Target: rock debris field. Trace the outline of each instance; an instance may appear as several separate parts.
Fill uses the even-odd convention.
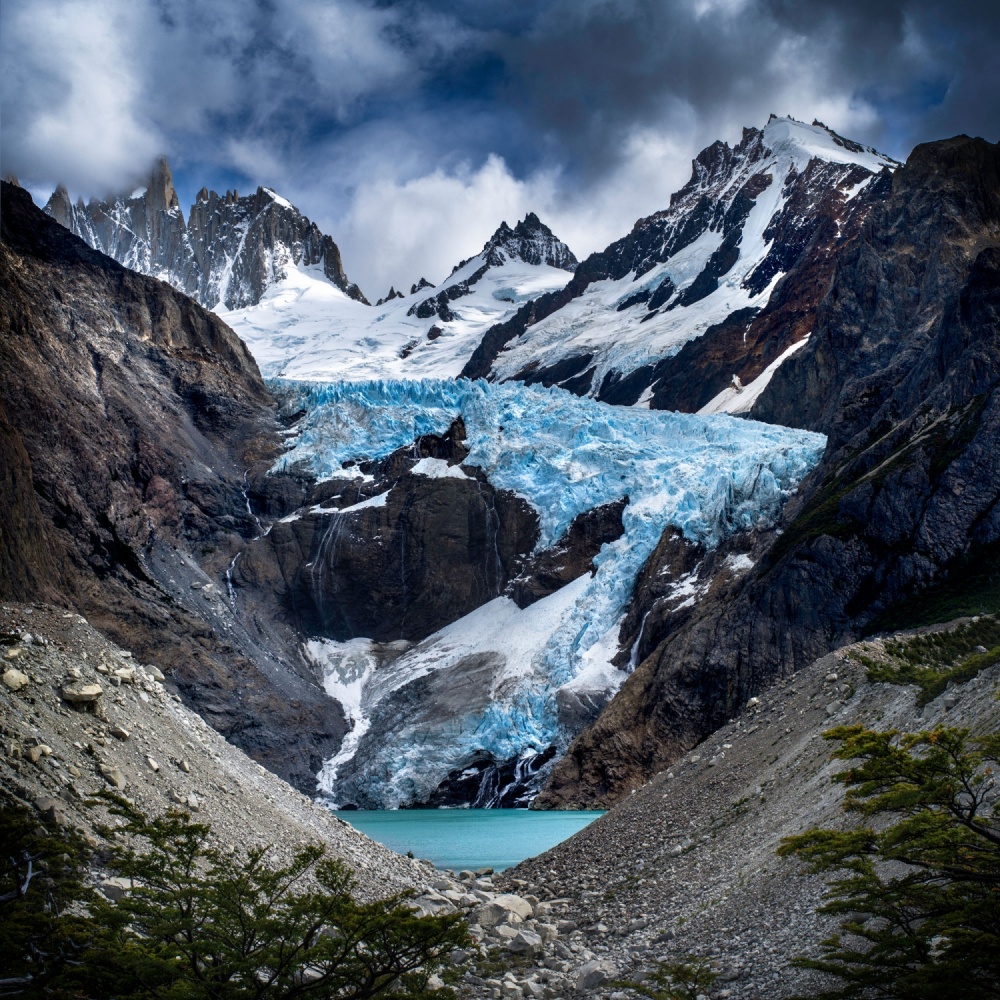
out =
[[[77,614],[46,605],[0,605],[0,726],[3,742],[0,786],[53,819],[92,831],[100,810],[84,802],[102,788],[117,789],[151,815],[179,805],[211,825],[218,841],[238,848],[270,843],[279,855],[305,842],[321,842],[355,869],[359,897],[371,898],[410,888],[421,913],[466,913],[477,946],[451,957],[468,968],[458,985],[460,995],[477,998],[590,996],[596,1000],[620,1000],[637,995],[618,983],[643,978],[661,958],[701,955],[721,974],[708,997],[735,1000],[808,994],[821,985],[814,975],[788,966],[791,956],[812,953],[834,925],[814,912],[824,891],[821,879],[801,876],[797,862],[774,855],[782,838],[816,825],[842,824],[840,788],[829,780],[836,769],[822,731],[847,722],[912,731],[942,723],[986,731],[1000,726],[1000,669],[994,667],[918,708],[913,687],[868,683],[857,654],[879,657],[881,639],[843,647],[761,694],[742,714],[572,839],[504,873],[435,871],[431,863],[402,857],[374,842],[257,765],[181,704],[159,670],[109,643]]]

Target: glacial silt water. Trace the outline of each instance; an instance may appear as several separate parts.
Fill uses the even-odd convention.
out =
[[[415,857],[430,859],[438,868],[458,870],[488,867],[500,871],[545,851],[566,839],[602,815],[602,811],[542,811],[499,809],[425,809],[405,810],[340,811],[337,815],[373,839],[400,853],[412,852]]]

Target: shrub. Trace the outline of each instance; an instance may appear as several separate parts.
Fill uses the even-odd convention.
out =
[[[78,838],[54,849],[65,850],[57,895],[48,903],[27,892],[15,904],[10,927],[4,912],[4,955],[16,955],[36,941],[66,940],[65,957],[24,967],[22,981],[31,992],[64,990],[75,996],[124,1000],[285,1000],[300,998],[365,1000],[390,993],[421,1000],[451,996],[450,990],[432,985],[431,976],[452,950],[467,943],[468,936],[461,916],[419,917],[408,907],[406,893],[363,904],[352,898],[353,878],[342,861],[327,858],[321,845],[296,848],[287,862],[277,863],[270,848],[255,848],[243,854],[211,845],[209,825],[193,823],[187,813],[173,812],[150,819],[122,798],[111,798],[110,811],[121,825],[101,829],[110,845],[102,860],[106,869],[130,881],[132,888],[116,903],[85,889],[81,875],[91,859]],[[47,851],[48,838],[34,831],[25,815],[3,810],[4,837],[21,843],[21,859]],[[8,885],[20,876],[6,874]]]
[[[812,872],[828,876],[827,898],[820,911],[841,916],[840,931],[824,942],[820,958],[796,958],[796,965],[825,972],[841,981],[839,986],[816,996],[833,1000],[870,997],[928,1000],[967,1000],[1000,996],[1000,826],[996,812],[993,768],[1000,757],[1000,734],[972,738],[967,730],[946,728],[906,735],[851,726],[830,730],[825,737],[840,742],[834,756],[852,764],[834,778],[847,787],[844,809],[862,818],[862,825],[848,830],[815,829],[785,840],[778,853],[800,857]]]

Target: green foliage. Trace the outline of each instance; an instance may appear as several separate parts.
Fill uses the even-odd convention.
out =
[[[208,825],[194,823],[186,813],[171,812],[151,820],[123,799],[105,796],[120,825],[101,829],[111,845],[102,855],[102,867],[132,882],[130,891],[117,903],[83,889],[82,876],[90,859],[76,843],[53,848],[66,851],[61,877],[48,880],[61,888],[55,904],[37,898],[14,927],[3,926],[3,955],[16,955],[49,924],[72,920],[57,936],[72,943],[70,959],[24,971],[36,994],[44,985],[48,995],[123,1000],[292,1000],[296,998],[359,1000],[390,994],[420,1000],[454,996],[450,989],[431,986],[430,978],[451,951],[469,942],[461,916],[419,917],[408,907],[406,894],[363,904],[352,898],[353,879],[343,862],[326,858],[322,846],[299,847],[284,864],[273,859],[273,851],[262,847],[240,854],[214,846]],[[5,890],[23,880],[24,859],[40,856],[49,841],[33,829],[31,818],[7,822],[4,835],[15,847],[5,874]],[[68,904],[76,903],[76,917],[67,915]]]
[[[622,982],[617,984],[631,989],[653,1000],[695,1000],[709,990],[720,976],[713,970],[709,961],[699,956],[689,955],[679,959],[670,959],[659,962],[656,969],[642,982]]]
[[[62,996],[55,984],[71,962],[77,961],[89,938],[86,918],[73,910],[93,899],[93,894],[84,883],[90,851],[78,834],[60,831],[54,824],[48,824],[5,795],[0,800],[0,996],[22,995],[47,989],[50,996]]]
[[[820,959],[796,959],[796,964],[838,977],[842,985],[816,996],[839,1000],[873,997],[913,1000],[962,1000],[1000,996],[1000,824],[993,804],[996,792],[992,768],[1000,757],[1000,733],[972,739],[967,730],[946,728],[906,735],[851,726],[830,730],[825,736],[840,743],[834,757],[852,763],[834,778],[847,787],[844,808],[861,818],[861,825],[846,831],[817,829],[785,840],[778,852],[805,860],[809,871],[828,876],[828,893],[822,911],[842,917],[839,933],[825,941]]]
[[[857,533],[859,525],[840,511],[840,503],[854,485],[843,486],[836,478],[817,489],[806,507],[784,530],[767,552],[766,558],[769,565],[775,565],[786,555],[797,547],[825,535],[837,538],[848,538]]]
[[[952,629],[900,641],[885,642],[886,660],[881,662],[862,655],[861,660],[867,668],[869,681],[917,685],[920,689],[918,704],[924,705],[945,691],[950,684],[966,682],[1000,661],[1000,623],[993,616],[983,616],[979,620]],[[985,653],[975,651],[979,646],[989,647]]]

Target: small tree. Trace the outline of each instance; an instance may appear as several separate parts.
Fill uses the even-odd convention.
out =
[[[642,982],[630,981],[617,983],[654,1000],[696,1000],[710,989],[719,977],[718,973],[713,970],[710,961],[699,956],[690,955],[679,959],[669,959],[659,962],[655,970]]]
[[[109,834],[113,846],[108,866],[134,884],[120,903],[97,902],[91,911],[98,928],[78,983],[93,995],[166,1000],[291,1000],[298,997],[362,1000],[392,991],[411,998],[451,995],[428,985],[432,972],[443,964],[447,953],[469,941],[461,916],[419,917],[407,906],[405,894],[370,903],[358,903],[352,898],[353,878],[341,861],[326,858],[320,846],[301,847],[286,864],[272,864],[269,849],[257,848],[242,856],[209,845],[210,828],[177,811],[151,820],[119,798],[110,808],[125,824]]]
[[[210,826],[193,823],[186,813],[174,812],[150,820],[125,800],[106,796],[112,813],[124,822],[116,829],[102,828],[111,845],[97,856],[78,833],[50,828],[24,807],[4,799],[0,809],[0,995],[103,1000],[365,1000],[389,993],[418,1000],[451,996],[451,990],[432,986],[431,976],[453,949],[469,943],[462,916],[418,917],[408,906],[406,893],[364,904],[352,897],[353,878],[342,862],[326,858],[322,846],[298,848],[286,864],[272,863],[271,851],[258,847],[241,856],[210,845]],[[130,891],[117,903],[89,889],[92,864],[132,881]]]
[[[63,831],[5,795],[0,798],[0,996],[27,995],[47,991],[50,996],[60,996],[56,984],[69,964],[79,960],[91,937],[85,907],[95,896],[85,883],[90,851],[83,839],[73,831]]]
[[[832,1000],[867,997],[942,1000],[1000,997],[1000,830],[995,803],[993,767],[1000,756],[1000,734],[971,739],[968,730],[947,728],[905,735],[850,726],[830,730],[824,737],[840,742],[834,758],[852,762],[834,778],[847,787],[844,809],[863,818],[863,825],[846,831],[816,829],[785,840],[778,853],[803,858],[810,871],[828,876],[827,900],[820,911],[841,916],[840,932],[825,941],[820,959],[795,959],[796,965],[829,973],[842,984],[818,996]]]

